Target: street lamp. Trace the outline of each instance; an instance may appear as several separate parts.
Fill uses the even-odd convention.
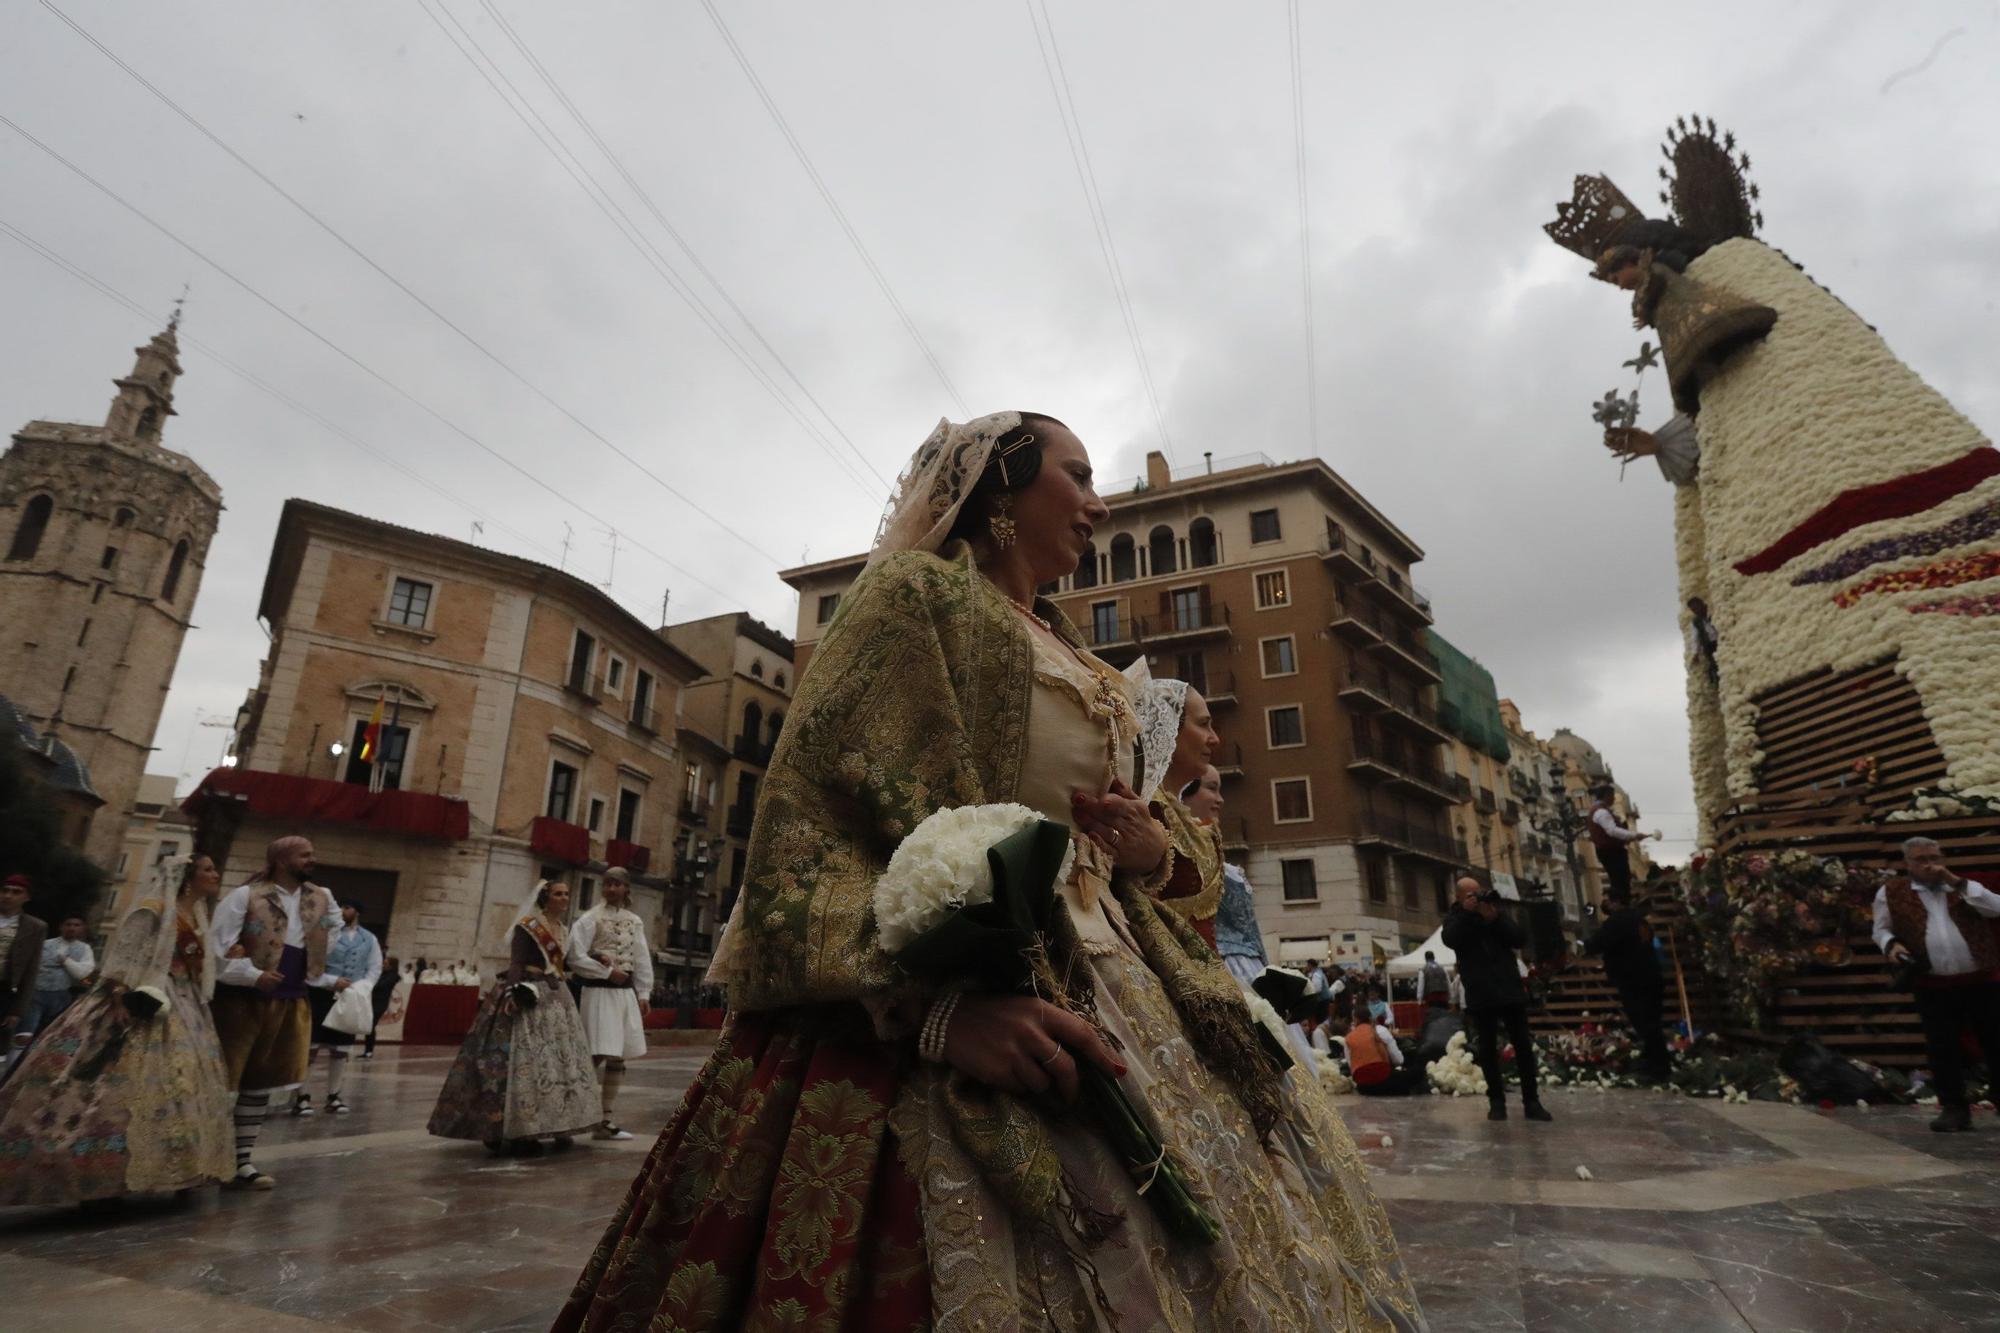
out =
[[[1546,789],[1536,788],[1530,783],[1522,783],[1522,795],[1528,807],[1525,813],[1531,826],[1542,836],[1559,840],[1573,881],[1580,885],[1582,880],[1575,842],[1587,829],[1589,823],[1570,800],[1560,770],[1548,774]]]

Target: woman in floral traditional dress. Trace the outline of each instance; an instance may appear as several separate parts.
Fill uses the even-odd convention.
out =
[[[591,1129],[601,1118],[598,1089],[578,1011],[566,984],[563,919],[571,896],[567,884],[542,880],[507,929],[510,964],[488,992],[441,1091],[428,1124],[428,1132],[439,1137],[478,1140],[494,1152],[536,1153],[547,1136],[566,1146],[571,1135]]]
[[[0,1094],[0,1206],[79,1204],[134,1194],[188,1189],[227,1178],[233,1169],[230,1116],[232,1101],[208,1004],[215,973],[206,946],[209,912],[221,880],[211,858],[171,857],[157,865],[149,891],[121,923],[108,947],[98,983],[41,1034]]]
[[[731,1023],[616,1214],[555,1329],[673,1329],[1421,1329],[1426,1327],[1351,1138],[1309,1080],[1289,1080],[1264,1051],[1237,986],[1186,921],[1155,898],[1171,868],[1167,833],[1135,792],[1137,728],[1129,681],[1097,659],[1036,587],[1071,572],[1107,515],[1078,439],[1052,418],[1006,412],[934,431],[905,473],[865,571],[843,601],[801,684],[765,782],[744,885],[713,969],[733,1000]],[[878,945],[872,889],[900,841],[939,808],[1017,802],[1080,831],[1048,949],[1061,992],[1050,997],[934,993],[903,974]],[[1222,1235],[1210,1245],[1170,1236],[1121,1161],[1072,1109],[1080,1061],[1106,1069],[1152,1122]]]

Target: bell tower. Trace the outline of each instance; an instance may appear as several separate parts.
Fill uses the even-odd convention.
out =
[[[129,813],[144,771],[222,508],[220,488],[193,460],[161,443],[179,375],[178,310],[165,328],[136,350],[132,371],[114,381],[117,391],[102,426],[33,420],[16,432],[0,463],[0,688],[44,739],[68,747],[104,804],[93,819],[82,850],[107,870],[114,870]]]

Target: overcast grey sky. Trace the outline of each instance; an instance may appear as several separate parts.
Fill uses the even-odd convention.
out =
[[[0,422],[100,419],[116,376],[190,282],[185,331],[341,431],[278,402],[192,345],[167,439],[218,478],[228,504],[158,740],[155,772],[205,773],[248,686],[265,646],[255,604],[281,501],[299,495],[461,538],[553,562],[571,526],[570,569],[601,581],[613,574],[607,524],[621,532],[613,594],[649,619],[670,587],[675,620],[740,606],[789,631],[793,599],[774,569],[865,547],[889,479],[938,417],[1022,406],[1061,415],[1115,479],[1161,440],[1071,157],[1028,3],[716,3],[723,22],[945,374],[936,374],[819,195],[703,5],[452,0],[337,6],[291,0],[161,6],[54,0],[63,12],[526,381],[524,385],[295,209],[40,4],[16,0],[0,19],[0,112],[264,296],[268,305],[0,125],[0,217],[143,305],[139,318],[0,233]],[[1542,734],[1567,724],[1598,744],[1678,858],[1692,830],[1668,487],[1648,462],[1620,477],[1587,414],[1636,347],[1623,302],[1539,232],[1576,171],[1604,171],[1651,205],[1662,126],[1698,109],[1737,131],[1764,192],[1765,233],[1879,327],[1903,356],[1989,431],[2000,412],[1995,380],[2000,4],[1303,5],[1300,20],[1320,422],[1309,421],[1287,12],[1281,5],[1133,2],[1047,9],[1175,455],[1324,456],[1422,545],[1441,633],[1485,663]],[[643,238],[628,242],[466,57],[476,42]],[[691,289],[821,439],[809,434],[662,276]],[[636,196],[493,17],[496,12],[652,200]],[[555,497],[467,440],[471,435],[576,504]],[[704,518],[596,436],[700,503]],[[291,315],[382,377],[375,378],[283,316]],[[662,228],[656,207],[721,290]]]

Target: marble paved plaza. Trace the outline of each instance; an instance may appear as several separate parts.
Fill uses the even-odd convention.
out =
[[[1592,1330],[1596,1333],[1912,1329],[1937,1333],[2000,1328],[2000,1123],[1983,1114],[1976,1135],[1932,1136],[1919,1110],[1821,1112],[1760,1105],[1726,1107],[1643,1092],[1557,1095],[1555,1125],[1486,1122],[1483,1102],[1345,1100],[1437,1333]],[[11,1333],[209,1330],[542,1330],[701,1057],[663,1050],[635,1063],[624,1094],[632,1143],[588,1144],[544,1159],[494,1161],[479,1146],[430,1140],[422,1128],[451,1053],[385,1051],[349,1081],[355,1115],[273,1120],[258,1160],[281,1180],[277,1192],[130,1205],[107,1214],[0,1209],[0,1326]]]

